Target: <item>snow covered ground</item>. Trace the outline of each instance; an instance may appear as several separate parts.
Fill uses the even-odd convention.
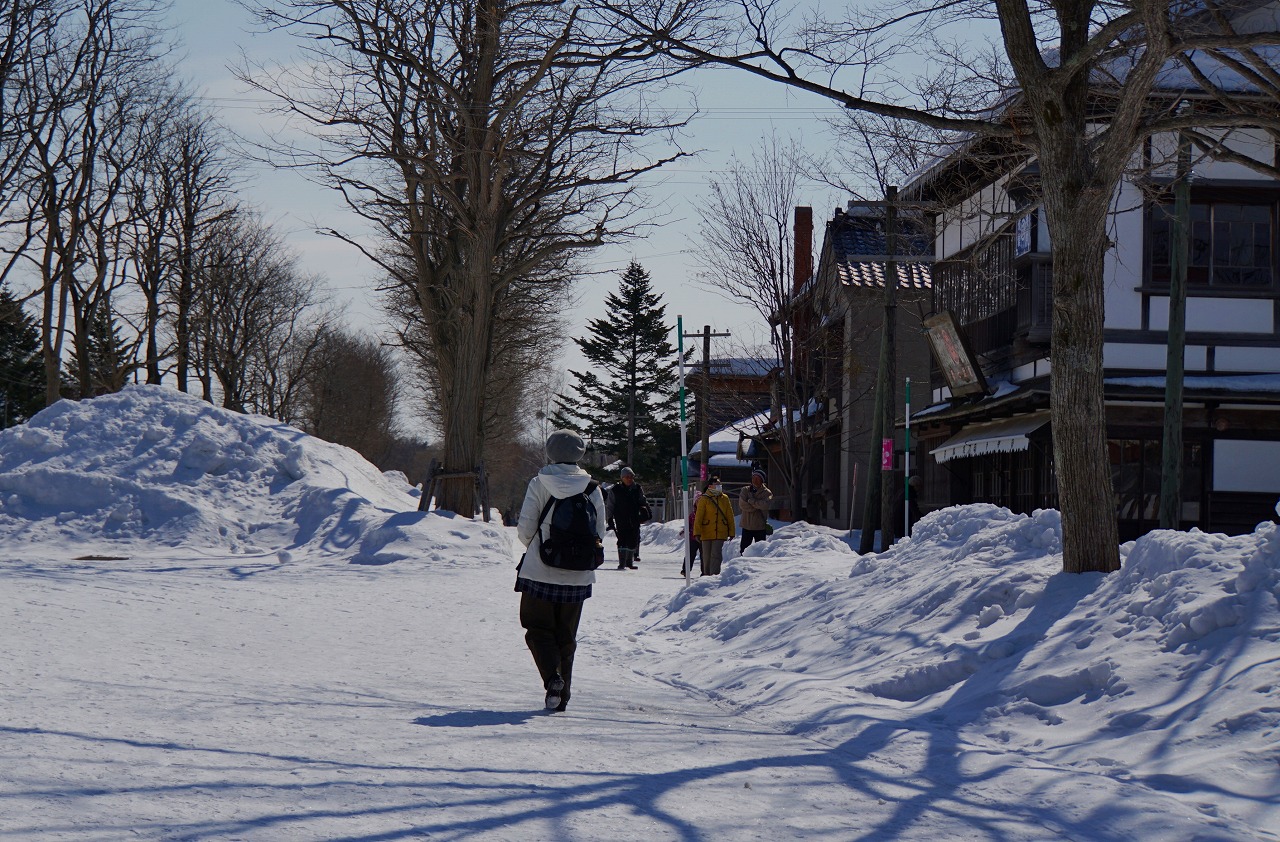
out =
[[[133,387],[120,394],[56,407],[0,437],[0,840],[392,840],[396,839],[575,840],[1280,840],[1280,530],[1268,523],[1247,537],[1159,532],[1124,547],[1125,568],[1113,576],[1061,574],[1057,513],[1018,516],[988,505],[951,508],[925,518],[913,538],[880,555],[857,556],[855,536],[801,524],[780,527],[772,540],[726,560],[723,576],[683,584],[676,525],[647,527],[639,572],[604,570],[584,616],[573,700],[567,713],[547,714],[516,618],[514,531],[464,519],[421,514],[404,478],[381,474],[354,454],[264,418],[237,416],[162,387]]]

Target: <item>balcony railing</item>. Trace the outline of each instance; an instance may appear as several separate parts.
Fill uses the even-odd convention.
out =
[[[1018,296],[1016,333],[1031,343],[1042,344],[1049,343],[1051,335],[1053,303],[1052,292],[1052,265],[1050,259],[1046,256],[1042,258],[1037,256],[1031,259],[1029,281],[1025,288],[1021,289]]]
[[[1017,339],[1036,344],[1048,344],[1051,336],[1052,312],[1052,265],[1048,255],[1033,255],[1028,263],[1015,267],[1004,244],[997,243],[983,253],[963,259],[939,262],[934,269],[935,309],[952,311],[965,332],[974,353],[989,360],[1002,358],[1011,352]]]

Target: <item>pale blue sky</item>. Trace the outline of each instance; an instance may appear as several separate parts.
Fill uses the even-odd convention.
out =
[[[812,146],[828,142],[819,114],[834,114],[838,110],[820,98],[797,94],[725,70],[703,75],[707,85],[699,93],[699,105],[705,113],[691,128],[684,146],[707,150],[700,158],[674,165],[655,178],[650,204],[664,212],[668,224],[628,246],[603,249],[586,259],[591,269],[614,273],[578,287],[579,310],[571,316],[571,331],[581,334],[588,319],[604,315],[603,299],[617,285],[616,275],[634,258],[649,271],[656,289],[663,294],[671,321],[683,314],[686,330],[699,330],[704,323],[734,333],[734,340],[764,342],[763,327],[752,309],[724,299],[695,284],[689,237],[698,225],[689,201],[706,192],[708,179],[735,153],[747,159],[762,137],[776,130],[779,136],[800,135]],[[324,276],[334,296],[357,324],[375,326],[381,319],[371,294],[375,269],[349,245],[314,233],[316,223],[346,231],[358,230],[359,220],[342,205],[337,194],[309,184],[300,173],[257,167],[242,192],[284,230],[308,269]],[[174,21],[186,58],[180,68],[198,87],[227,123],[248,137],[260,136],[272,118],[261,113],[262,95],[248,93],[227,69],[243,49],[251,55],[280,60],[294,47],[287,36],[249,32],[250,17],[231,0],[174,0]],[[810,182],[803,189],[801,203],[814,206],[816,234],[843,196],[829,187]],[[566,350],[566,367],[578,368],[585,363],[570,343]]]

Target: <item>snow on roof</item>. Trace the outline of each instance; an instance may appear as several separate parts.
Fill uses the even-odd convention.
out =
[[[1248,94],[1260,91],[1257,82],[1215,56],[1194,50],[1186,58],[1206,80],[1228,94]],[[946,140],[914,171],[906,177],[902,195],[909,196],[925,184],[952,159],[962,154],[982,138],[969,132],[957,132]],[[1196,74],[1182,62],[1175,58],[1168,61],[1157,74],[1153,84],[1153,92],[1164,95],[1181,93],[1189,97],[1206,96]],[[1119,55],[1094,69],[1092,73],[1093,84],[1106,88],[1122,86],[1141,56],[1142,48],[1136,46],[1131,54]],[[993,104],[981,115],[994,120],[1023,101],[1020,89],[999,91]],[[1262,45],[1253,48],[1253,52],[1270,68],[1280,64],[1280,45]],[[1239,50],[1223,49],[1221,53],[1248,69],[1253,62]],[[1059,48],[1051,47],[1041,52],[1047,66],[1056,67],[1059,60]],[[1245,2],[1245,10],[1266,4]],[[1182,9],[1184,15],[1194,10]]]
[[[761,434],[769,428],[771,415],[768,410],[733,422],[727,426],[708,435],[709,449],[714,460],[716,454],[731,453],[736,455],[741,434],[748,437]],[[689,455],[699,454],[703,451],[700,438],[689,450]]]
[[[1269,393],[1280,392],[1280,374],[1258,374],[1256,375],[1197,375],[1184,377],[1183,384],[1184,389],[1193,390],[1216,390],[1241,393]],[[1109,377],[1104,380],[1104,385],[1165,389],[1166,379],[1164,375],[1133,377]]]
[[[767,375],[776,368],[778,364],[776,360],[747,357],[737,358],[712,358],[709,363],[710,374],[714,377],[762,377]],[[700,361],[691,365],[691,369],[701,371],[702,365]]]
[[[1019,390],[1021,384],[1016,384],[1008,380],[988,382],[989,387],[994,387],[991,393],[985,396],[976,402],[970,401],[964,402],[966,406],[973,406],[984,401],[991,401],[1003,398]],[[954,401],[948,400],[931,405],[912,414],[913,420],[939,413],[953,408],[957,405]]]

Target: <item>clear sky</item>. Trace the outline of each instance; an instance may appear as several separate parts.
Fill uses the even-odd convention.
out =
[[[604,315],[604,297],[617,287],[617,276],[633,258],[643,265],[666,302],[670,319],[683,314],[686,330],[698,330],[705,324],[734,333],[733,342],[762,343],[767,336],[757,314],[747,306],[723,299],[696,283],[691,237],[697,230],[697,218],[690,202],[707,192],[707,182],[735,153],[747,159],[762,137],[776,130],[779,137],[798,136],[812,149],[830,141],[820,116],[838,112],[826,100],[790,92],[725,70],[707,74],[698,98],[703,115],[689,130],[684,147],[706,150],[699,158],[676,163],[652,180],[651,203],[667,221],[662,227],[626,246],[603,249],[586,258],[589,269],[610,273],[578,286],[578,311],[570,316],[570,332],[582,336],[587,320]],[[337,193],[309,184],[300,173],[255,166],[242,193],[286,232],[308,269],[326,277],[328,288],[357,325],[375,329],[381,320],[374,294],[375,268],[349,245],[314,232],[318,224],[346,231],[358,230],[361,222],[343,205]],[[251,32],[249,15],[231,0],[174,0],[174,23],[186,57],[181,68],[226,122],[248,138],[260,138],[274,118],[261,112],[267,102],[235,80],[228,67],[243,50],[251,56],[279,59],[294,47],[289,36]],[[825,185],[809,182],[802,187],[801,203],[814,206],[816,237],[821,237],[822,223],[845,197]],[[565,355],[566,368],[576,369],[586,364],[570,342]]]

